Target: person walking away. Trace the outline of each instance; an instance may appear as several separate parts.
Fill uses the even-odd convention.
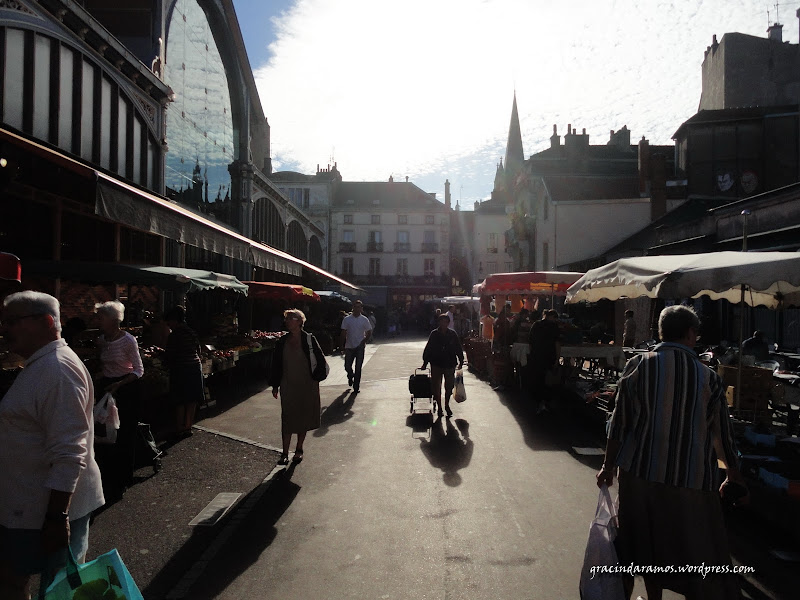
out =
[[[549,400],[552,393],[546,383],[547,372],[557,363],[560,352],[559,338],[560,332],[557,322],[558,316],[557,310],[549,309],[544,312],[541,320],[535,321],[530,328],[529,341],[530,350],[528,359],[532,399],[537,408],[536,414],[540,414],[548,409]]]
[[[623,347],[634,347],[636,343],[636,323],[634,319],[634,311],[628,310],[624,312],[625,318],[623,332],[623,341],[622,343]]]
[[[344,318],[341,325],[340,348],[344,348],[344,356],[345,368],[348,378],[348,386],[353,388],[353,393],[359,393],[360,389],[361,373],[365,352],[365,346],[372,334],[372,328],[368,318],[362,314],[363,304],[361,300],[355,300],[352,313]],[[355,360],[355,372],[352,368]]]
[[[307,432],[320,427],[320,398],[319,383],[325,376],[325,359],[318,341],[304,330],[305,314],[296,308],[285,311],[285,326],[289,333],[280,338],[273,352],[268,379],[274,399],[280,394],[281,401],[282,453],[278,465],[288,465],[288,456],[292,435],[296,433],[297,437],[294,458],[295,463],[302,461],[304,453],[303,445]]]
[[[100,401],[106,393],[110,393],[115,399],[119,414],[120,424],[115,444],[98,446],[97,458],[101,471],[105,495],[110,501],[121,498],[125,490],[133,481],[137,429],[140,418],[142,402],[140,380],[144,372],[137,341],[131,334],[120,329],[125,313],[125,306],[116,300],[95,305],[95,311],[99,318],[101,334],[97,340],[102,371],[95,385],[96,400]]]
[[[372,332],[373,332],[372,337],[374,337],[376,330],[377,320],[374,314],[374,311],[370,311],[367,315],[368,320],[369,320]]]
[[[26,291],[9,295],[4,299],[0,330],[10,350],[25,359],[25,366],[0,402],[0,455],[0,597],[4,600],[29,599],[31,574],[42,573],[41,585],[48,586],[58,569],[66,565],[68,545],[78,562],[84,561],[88,547],[90,514],[104,504],[100,472],[94,457],[94,389],[91,376],[79,358],[60,336],[60,305],[54,297],[38,292]]]
[[[438,327],[431,332],[423,353],[423,360],[422,369],[426,369],[429,362],[431,366],[432,389],[434,401],[438,407],[438,417],[443,416],[441,397],[442,379],[444,379],[445,395],[445,408],[448,418],[453,415],[450,405],[450,399],[452,395],[454,385],[456,365],[461,369],[464,361],[463,350],[457,334],[449,326],[449,319],[446,313],[439,315],[438,322]]]
[[[448,310],[445,314],[449,317],[449,328],[455,331],[455,305],[449,305]]]
[[[198,404],[204,402],[204,384],[200,356],[201,352],[199,339],[196,333],[186,324],[186,313],[183,306],[175,306],[166,313],[164,318],[170,329],[165,350],[165,362],[169,372],[169,394],[174,407],[175,435],[179,437],[189,436]]]
[[[612,485],[617,469],[619,480],[619,527],[616,545],[620,564],[656,566],[683,565],[732,565],[719,496],[746,492],[737,462],[737,453],[722,380],[715,372],[701,363],[693,349],[701,324],[693,310],[684,306],[670,306],[659,314],[659,334],[663,342],[652,351],[629,360],[619,381],[615,408],[611,418],[604,464],[596,477],[598,486]],[[663,589],[670,589],[692,600],[739,599],[739,591],[735,574],[644,574],[648,600],[661,600]],[[718,458],[726,465],[727,477],[720,486],[717,474]],[[633,584],[632,578],[624,578],[629,594]]]

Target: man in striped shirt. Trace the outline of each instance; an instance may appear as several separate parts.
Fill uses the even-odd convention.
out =
[[[718,375],[700,362],[694,350],[700,323],[694,311],[684,306],[672,306],[663,310],[659,319],[659,333],[663,342],[651,352],[635,357],[628,362],[619,381],[616,406],[611,418],[604,466],[597,476],[598,485],[612,485],[615,471],[619,467],[619,531],[617,542],[620,563],[664,567],[672,565],[730,565],[730,557],[718,494],[731,496],[736,484],[743,485],[722,381]],[[708,576],[667,574],[644,576],[649,600],[660,600],[663,589],[671,589],[690,598],[738,598],[738,585],[733,575]],[[727,476],[720,486],[717,470],[717,459],[725,463]]]

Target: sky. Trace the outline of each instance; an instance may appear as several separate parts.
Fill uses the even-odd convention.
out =
[[[776,3],[764,0],[367,0],[233,0],[264,110],[270,124],[273,169],[313,173],[335,161],[345,181],[409,180],[443,201],[445,179],[450,180],[452,197],[466,209],[490,195],[498,162],[504,156],[513,98],[516,92],[525,157],[548,148],[554,124],[563,137],[568,125],[588,131],[591,144],[606,144],[610,131],[628,126],[634,143],[644,135],[652,144],[669,144],[678,127],[697,112],[701,89],[701,63],[713,36],[736,31],[766,38],[767,23],[776,21]],[[784,41],[798,43],[797,5],[778,6]]]

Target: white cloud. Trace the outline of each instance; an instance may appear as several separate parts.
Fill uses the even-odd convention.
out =
[[[270,47],[272,59],[255,71],[262,103],[271,125],[274,162],[310,173],[333,154],[346,180],[380,180],[408,175],[425,190],[442,192],[445,178],[450,178],[456,199],[462,186],[464,203],[487,196],[492,187],[496,163],[504,153],[513,92],[516,88],[526,156],[546,148],[555,122],[563,135],[568,123],[587,130],[594,144],[606,142],[609,130],[628,125],[634,140],[644,135],[653,143],[667,143],[680,124],[696,112],[700,95],[700,65],[712,35],[735,31],[765,36],[767,0],[677,0],[654,3],[637,0],[574,0],[556,3],[548,0],[406,0],[401,3],[378,0],[300,0],[276,21],[277,37]],[[797,43],[797,23],[792,11],[784,9],[784,38]]]

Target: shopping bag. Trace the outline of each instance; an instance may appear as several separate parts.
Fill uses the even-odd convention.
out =
[[[67,565],[59,571],[46,591],[40,589],[39,600],[144,600],[142,595],[119,555],[115,549],[82,566],[77,564],[71,552],[68,551]]]
[[[460,368],[459,370],[457,370],[455,375],[454,396],[455,400],[460,403],[465,401],[467,398],[463,378],[463,372]]]
[[[95,444],[115,444],[117,437],[117,431],[120,425],[119,415],[115,400],[110,393],[106,393],[95,405],[93,411],[94,417],[95,439]]]
[[[585,600],[624,600],[625,596],[621,574],[592,571],[592,567],[613,566],[618,566],[618,560],[614,543],[617,533],[617,504],[612,501],[608,486],[603,485],[600,490],[595,517],[591,524],[585,552],[584,562],[580,582],[580,599]]]

